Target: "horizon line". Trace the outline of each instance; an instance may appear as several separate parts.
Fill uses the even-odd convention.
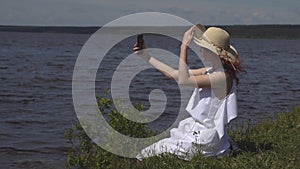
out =
[[[103,27],[103,25],[14,25],[4,24],[0,24],[0,27],[88,27]],[[206,24],[203,26],[300,26],[300,24]],[[169,25],[167,26],[152,26],[155,27],[168,27],[172,26],[181,27],[185,27],[189,25]],[[152,27],[150,26],[105,26],[108,27]]]

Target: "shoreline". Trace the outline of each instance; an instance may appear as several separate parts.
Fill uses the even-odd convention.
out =
[[[215,26],[220,27],[226,30],[231,34],[233,38],[247,38],[270,39],[300,39],[300,25],[205,25],[205,27]],[[92,34],[102,27],[92,26],[18,26],[0,25],[0,32],[24,32],[47,33],[60,33],[81,34]],[[158,29],[166,29],[167,32],[170,28],[173,30],[177,30],[181,32],[187,29],[187,27],[164,27]],[[114,29],[119,29],[122,27],[111,28]]]

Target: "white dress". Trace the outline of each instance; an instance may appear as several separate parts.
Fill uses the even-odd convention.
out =
[[[226,132],[226,125],[233,119],[237,117],[236,86],[234,82],[231,91],[224,99],[220,100],[217,97],[213,96],[213,92],[208,88],[195,88],[186,108],[186,110],[191,116],[179,122],[178,128],[174,128],[170,130],[170,137],[161,140],[143,149],[136,157],[137,159],[141,160],[145,158],[166,153],[172,153],[186,160],[190,160],[194,156],[200,152],[205,156],[219,156],[228,155],[231,146],[237,147]],[[215,72],[207,72],[207,74]]]

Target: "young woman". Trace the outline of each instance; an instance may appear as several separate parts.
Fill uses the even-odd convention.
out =
[[[226,132],[226,125],[237,116],[236,85],[238,83],[237,72],[242,71],[239,60],[237,51],[234,47],[230,45],[230,36],[225,30],[215,27],[211,27],[206,30],[201,27],[194,26],[185,32],[182,42],[180,53],[179,69],[176,70],[151,56],[135,44],[133,50],[155,68],[162,72],[166,76],[176,80],[181,85],[187,85],[195,88],[186,108],[190,116],[180,122],[178,128],[171,129],[169,138],[163,139],[145,148],[137,155],[137,159],[141,159],[165,153],[170,153],[175,154],[184,159],[188,160],[200,152],[205,156],[219,156],[228,155],[231,149],[236,149],[237,147]],[[212,66],[193,70],[188,69],[187,62],[188,62],[187,49],[192,40],[200,47],[200,52],[204,61],[211,62]],[[144,43],[143,48],[146,48]]]

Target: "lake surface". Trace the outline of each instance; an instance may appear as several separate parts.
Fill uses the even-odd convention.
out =
[[[64,132],[72,126],[76,120],[76,114],[74,110],[72,99],[72,81],[73,69],[78,55],[83,45],[91,35],[80,34],[13,32],[0,32],[0,117],[0,162],[1,168],[65,168],[66,158],[64,153],[71,146],[64,137]],[[242,63],[247,71],[247,74],[240,74],[240,84],[238,88],[238,97],[239,119],[245,119],[250,118],[253,124],[263,119],[276,117],[277,113],[290,110],[295,105],[300,105],[300,51],[299,46],[300,40],[250,39],[232,39],[232,43],[239,51]],[[152,89],[160,89],[165,92],[168,100],[165,112],[159,119],[149,125],[158,130],[162,130],[172,123],[178,113],[178,105],[180,97],[177,84],[169,80],[153,69],[149,69],[141,72],[134,78],[129,88],[132,103],[144,103],[145,109],[149,107],[148,97]],[[134,37],[123,40],[109,51],[100,65],[96,80],[96,93],[102,94],[103,90],[109,88],[112,75],[118,65],[127,55],[131,54],[132,45],[135,41]],[[178,55],[179,42],[170,38],[154,36],[145,37],[148,47],[165,49]],[[195,54],[191,53],[191,67],[195,68],[203,65]]]

